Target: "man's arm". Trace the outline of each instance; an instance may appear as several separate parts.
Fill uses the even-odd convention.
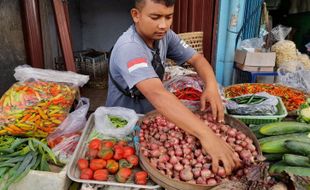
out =
[[[161,81],[157,78],[152,78],[141,81],[136,84],[137,87],[151,103],[155,107],[157,111],[163,115],[169,120],[174,123],[188,133],[193,135],[199,139],[202,145],[212,158],[212,168],[214,172],[218,172],[219,161],[221,160],[223,162],[226,173],[229,174],[231,173],[232,169],[239,165],[239,159],[234,153],[231,147],[221,139],[213,133],[214,132],[210,129],[188,109],[170,92],[166,91]]]
[[[219,123],[224,121],[224,111],[222,102],[218,90],[217,82],[212,68],[208,61],[204,58],[204,56],[198,53],[197,53],[193,56],[187,62],[190,64],[194,67],[200,77],[204,82],[206,87],[205,88],[201,97],[201,110],[205,110],[206,101],[207,99],[210,103],[214,120],[218,119]]]

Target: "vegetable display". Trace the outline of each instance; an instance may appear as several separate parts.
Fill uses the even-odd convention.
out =
[[[0,184],[2,184],[2,190],[7,190],[10,186],[12,184],[19,181],[25,176],[26,176],[31,169],[45,171],[49,171],[49,167],[48,160],[56,163],[56,159],[54,154],[50,148],[47,145],[45,141],[41,141],[34,138],[19,138],[11,136],[0,136]]]
[[[301,104],[305,103],[306,99],[306,95],[301,91],[294,89],[285,86],[272,84],[254,83],[247,83],[245,84],[239,84],[228,87],[225,90],[225,97],[232,98],[243,95],[248,94],[254,94],[260,92],[266,92],[272,95],[281,97],[282,100],[285,106],[288,111],[293,111],[298,109]]]
[[[16,83],[4,94],[0,100],[0,135],[4,135],[6,134],[11,135],[33,137],[44,137],[53,132],[56,128],[66,117],[71,107],[76,95],[76,88],[63,83],[47,82],[36,80],[37,81],[20,82]]]
[[[140,126],[141,129],[139,134],[140,144],[140,154],[147,158],[148,162],[161,173],[172,179],[195,184],[216,185],[226,178],[232,179],[236,179],[240,178],[248,172],[248,168],[254,164],[258,153],[256,148],[253,143],[252,139],[246,136],[243,132],[224,124],[213,123],[212,115],[208,113],[202,114],[195,114],[206,123],[206,127],[210,127],[214,131],[216,135],[220,137],[228,143],[234,150],[236,155],[238,155],[242,161],[242,166],[229,177],[222,166],[219,169],[217,173],[212,173],[211,166],[212,161],[211,156],[206,153],[202,147],[198,139],[179,128],[175,124],[170,122],[164,117],[159,114],[153,117],[148,117],[143,120]]]
[[[259,139],[262,151],[267,160],[271,162],[276,162],[270,167],[269,172],[273,174],[274,173],[280,173],[285,172],[289,174],[305,177],[310,177],[310,162],[309,158],[310,154],[310,124],[303,123],[291,121],[281,122],[267,124],[260,126],[256,134],[263,135],[263,137]]]

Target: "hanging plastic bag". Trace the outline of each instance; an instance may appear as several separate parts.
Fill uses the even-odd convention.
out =
[[[70,78],[73,74],[65,72],[54,73],[43,69],[36,69],[35,73],[30,72],[32,68],[18,66],[15,75],[18,80],[23,80],[12,85],[10,89],[6,91],[0,100],[0,135],[9,135],[35,137],[45,137],[56,129],[68,115],[75,99],[78,94],[78,90],[77,86],[72,84],[79,84],[83,85],[86,82],[66,83],[70,80],[64,80],[64,82],[60,82],[62,78]],[[37,75],[42,75],[46,76],[46,81],[44,81]],[[56,79],[58,82],[54,82]]]
[[[95,130],[102,134],[106,136],[117,138],[119,139],[124,138],[131,133],[132,133],[137,121],[138,121],[138,116],[134,110],[126,108],[120,107],[101,107],[97,108],[94,114],[95,118]],[[118,123],[113,121],[118,120]]]
[[[291,29],[290,27],[286,27],[281,25],[276,26],[278,27],[273,28],[271,32],[273,39],[277,42],[271,47],[271,51],[276,52],[276,62],[277,66],[279,66],[285,62],[294,61],[298,60],[297,59],[297,51],[295,43],[289,40],[285,40],[285,39],[289,33],[290,33]]]
[[[81,97],[75,111],[71,112],[68,116],[56,130],[54,133],[50,134],[47,138],[48,144],[52,149],[55,154],[62,163],[67,163],[73,154],[74,151],[77,145],[81,135],[86,123],[86,116],[89,109],[89,99],[87,98]]]
[[[276,97],[269,94],[265,92],[261,92],[261,93],[252,94],[248,94],[229,99],[226,104],[226,108],[227,108],[229,114],[240,115],[275,115],[278,111],[277,107],[275,106],[278,104],[278,100]]]

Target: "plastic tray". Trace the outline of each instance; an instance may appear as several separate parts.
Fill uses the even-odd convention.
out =
[[[133,174],[126,183],[119,183],[115,181],[114,175],[109,175],[109,180],[107,181],[88,180],[84,180],[79,178],[80,174],[80,171],[77,164],[78,159],[84,157],[87,150],[87,141],[90,134],[94,126],[95,120],[94,121],[94,116],[95,115],[91,114],[86,124],[85,128],[78,144],[71,160],[68,166],[67,174],[70,179],[77,182],[82,183],[96,184],[112,186],[127,187],[132,188],[153,189],[157,189],[161,187],[153,182],[154,181],[148,180],[148,181],[147,185],[140,185],[134,184],[133,179]]]
[[[228,114],[231,116],[240,120],[246,124],[253,124],[257,125],[262,124],[271,123],[280,121],[288,115],[286,114],[288,114],[286,109],[281,98],[277,97],[277,98],[279,102],[277,105],[278,112],[276,115],[270,116],[258,116],[240,115],[236,115]]]

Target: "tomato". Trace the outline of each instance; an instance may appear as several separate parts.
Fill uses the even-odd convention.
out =
[[[86,168],[82,170],[81,169],[80,178],[80,179],[84,179],[88,180],[93,178],[93,172],[90,168]]]
[[[139,164],[139,160],[137,156],[135,155],[131,155],[126,158],[128,162],[132,164],[133,166],[137,166]]]
[[[111,148],[115,145],[115,141],[111,140],[104,140],[102,143],[102,147]]]
[[[97,157],[98,151],[99,150],[93,149],[89,149],[86,153],[86,157],[90,159],[93,159]]]
[[[147,180],[135,180],[135,183],[139,185],[146,185],[147,184]]]
[[[135,173],[135,181],[144,181],[145,180],[146,181],[148,176],[147,172],[143,171],[139,171]]]
[[[112,158],[113,158],[114,153],[112,149],[110,148],[103,148],[98,152],[97,156],[102,159],[107,160],[111,159]]]
[[[125,146],[123,149],[124,153],[123,157],[124,155],[124,158],[128,158],[127,157],[135,154],[135,149],[133,147],[129,146]]]
[[[123,147],[117,146],[115,147],[114,148],[114,154],[113,159],[118,160],[122,159],[124,154],[124,152]]]
[[[107,163],[106,167],[109,172],[109,173],[113,174],[116,173],[119,168],[119,166],[118,162],[117,162],[114,160],[108,160]]]
[[[125,183],[129,178],[132,172],[131,169],[127,168],[120,168],[116,175],[115,176],[116,181],[120,182],[121,183]]]
[[[109,176],[109,173],[107,169],[98,169],[100,170],[96,170],[94,173],[93,178],[96,180],[103,181],[107,181]]]
[[[100,139],[93,139],[89,142],[88,147],[90,149],[94,149],[99,151],[101,148],[102,144],[100,143],[102,143]]]
[[[106,167],[106,161],[102,159],[92,159],[90,162],[90,170],[91,168],[94,172],[95,171],[99,169],[102,169]]]
[[[123,146],[127,146],[128,142],[127,144],[127,141],[121,140],[119,141],[118,141],[117,145]]]
[[[78,160],[78,166],[80,170],[87,168],[88,168],[88,164],[89,166],[88,160],[81,158]]]
[[[121,159],[120,161],[119,159],[119,167],[122,168],[131,168],[134,166],[126,160],[125,159]]]

